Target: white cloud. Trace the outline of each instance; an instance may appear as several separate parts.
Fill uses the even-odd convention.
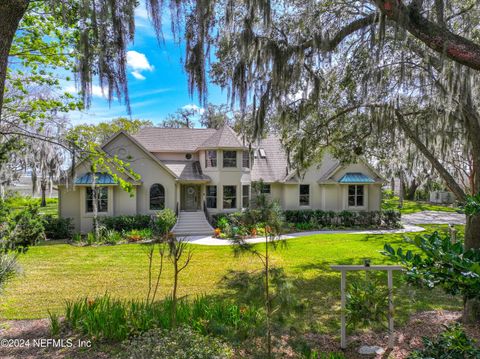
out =
[[[106,88],[102,93],[102,89],[100,86],[96,85],[92,85],[92,96],[99,97],[106,97],[108,91]],[[66,92],[73,94],[78,94],[77,88],[73,85],[69,85],[63,90]]]
[[[146,78],[146,77],[142,75],[142,74],[137,71],[132,71],[131,73],[136,79],[141,80],[145,80]]]
[[[182,109],[187,110],[192,110],[197,113],[202,114],[205,112],[205,109],[194,104],[188,104],[184,106],[183,105]]]
[[[128,67],[132,70],[131,74],[138,80],[145,80],[145,76],[140,72],[145,71],[153,71],[154,67],[150,64],[145,54],[141,53],[132,50],[127,52],[127,63]]]

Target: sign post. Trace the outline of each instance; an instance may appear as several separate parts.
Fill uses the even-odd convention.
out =
[[[403,270],[403,266],[387,265],[378,265],[374,266],[366,265],[332,265],[330,269],[342,272],[341,273],[341,348],[343,349],[347,348],[346,325],[345,309],[346,305],[346,275],[347,271],[387,271],[388,298],[389,306],[388,318],[389,338],[389,342],[388,344],[389,348],[393,348],[394,344],[394,332],[393,309],[393,271]]]

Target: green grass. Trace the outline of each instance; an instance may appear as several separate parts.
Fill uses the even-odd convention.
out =
[[[7,319],[26,319],[47,317],[49,312],[62,314],[66,300],[74,300],[84,296],[92,297],[106,293],[116,298],[131,299],[141,299],[147,296],[147,260],[144,248],[138,244],[92,247],[82,247],[48,242],[32,248],[24,255],[20,255],[20,263],[23,268],[23,274],[16,277],[5,289],[0,301],[0,317]],[[363,258],[371,258],[373,264],[387,263],[385,258],[379,253],[386,242],[398,245],[403,243],[403,235],[325,234],[289,239],[286,248],[280,248],[274,252],[273,264],[284,267],[288,276],[294,279],[299,289],[297,295],[308,305],[308,314],[298,320],[297,324],[315,328],[320,331],[338,327],[340,274],[330,270],[330,264],[361,264]],[[219,282],[228,270],[251,271],[260,268],[259,260],[251,256],[234,257],[230,246],[202,246],[192,245],[194,252],[191,264],[181,275],[179,295],[214,294],[226,294]],[[420,310],[443,309],[457,309],[461,307],[460,299],[454,299],[440,291],[418,290],[402,284],[402,278],[397,274],[394,281],[398,287],[396,299],[397,315],[404,321],[409,313]],[[160,298],[171,292],[171,265],[167,263],[161,285]],[[439,228],[443,230],[445,226],[429,226],[428,231]]]
[[[6,202],[12,210],[20,210],[26,207],[31,204],[40,206],[41,200],[40,198],[34,198],[27,196],[14,196],[16,197],[7,198]],[[45,207],[40,207],[39,213],[46,215],[58,216],[58,198],[46,198],[47,206]]]
[[[404,200],[403,208],[399,210],[403,214],[409,214],[424,211],[432,211],[455,212],[459,209],[457,207],[445,205],[437,205],[431,204],[427,202],[423,202]],[[390,209],[398,210],[399,201],[399,197],[394,197],[390,199],[384,199],[382,202],[382,209],[385,210],[392,210]]]

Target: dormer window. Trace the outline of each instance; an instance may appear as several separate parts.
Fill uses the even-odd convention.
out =
[[[236,151],[223,151],[223,167],[232,168],[238,167],[237,166],[237,156]]]
[[[206,152],[205,162],[205,166],[206,168],[211,167],[217,167],[217,151],[215,150],[209,150],[207,151]]]

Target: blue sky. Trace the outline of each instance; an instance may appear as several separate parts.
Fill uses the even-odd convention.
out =
[[[195,106],[200,108],[197,95],[192,98],[188,95],[187,76],[184,71],[180,60],[184,57],[184,47],[180,47],[173,42],[169,27],[170,22],[167,17],[164,25],[165,43],[158,45],[154,30],[149,22],[146,10],[144,5],[140,5],[136,12],[136,29],[135,42],[129,46],[128,59],[129,66],[128,70],[129,90],[131,105],[132,117],[151,121],[156,124],[163,120],[167,115],[173,113],[179,108]],[[103,97],[98,83],[94,83],[92,102],[90,108],[80,112],[71,113],[70,117],[73,125],[84,123],[92,123],[109,120],[122,116],[128,116],[124,105],[115,100],[109,105],[108,101]],[[208,99],[209,103],[220,104],[226,102],[226,91],[222,91],[218,86],[210,84],[208,89],[209,93]],[[68,92],[75,92],[75,85],[71,84],[66,87]]]

